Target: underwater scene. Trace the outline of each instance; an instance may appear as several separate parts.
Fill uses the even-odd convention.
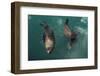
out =
[[[28,17],[28,59],[29,61],[36,60],[47,60],[64,59],[73,59],[88,58],[88,17],[84,17],[70,16],[60,16],[44,15],[33,15],[29,14]]]

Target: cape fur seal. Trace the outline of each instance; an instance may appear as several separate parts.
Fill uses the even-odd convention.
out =
[[[49,54],[53,51],[55,44],[55,39],[53,30],[52,30],[46,22],[42,22],[40,25],[43,27],[44,31],[43,35],[43,39],[44,45],[48,54]]]
[[[67,18],[64,25],[64,33],[65,37],[69,38],[70,42],[68,45],[69,50],[70,49],[75,41],[76,41],[77,37],[77,36],[76,32],[73,32],[70,28],[68,24],[69,20]]]

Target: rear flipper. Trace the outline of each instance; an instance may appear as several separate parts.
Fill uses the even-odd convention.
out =
[[[49,27],[48,26],[47,22],[44,21],[39,24],[45,29]]]

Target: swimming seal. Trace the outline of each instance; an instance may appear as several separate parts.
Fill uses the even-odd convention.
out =
[[[73,32],[69,26],[68,24],[69,20],[67,18],[64,25],[64,36],[70,40],[69,47],[70,49],[72,46],[74,42],[75,44],[77,37],[77,36],[76,32]]]
[[[53,30],[52,30],[46,22],[42,22],[40,25],[44,28],[43,39],[44,45],[48,54],[50,54],[53,50],[55,46],[55,39]]]

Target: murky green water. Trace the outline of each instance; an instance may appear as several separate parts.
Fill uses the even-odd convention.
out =
[[[51,16],[35,15],[28,15],[28,60],[42,60],[59,59],[72,59],[87,58],[88,56],[88,18],[86,17],[80,17],[64,16]],[[45,49],[44,46],[42,39],[43,34],[44,30],[43,29],[40,25],[41,21],[42,22],[45,21],[46,21],[50,27],[52,29],[53,29],[55,36],[56,41],[55,45],[55,49],[53,50],[51,54],[48,54]],[[73,47],[70,49],[68,49],[68,39],[64,37],[63,29],[64,27],[64,23],[66,19],[69,19],[69,26],[71,29],[72,30],[78,33],[77,40]]]

